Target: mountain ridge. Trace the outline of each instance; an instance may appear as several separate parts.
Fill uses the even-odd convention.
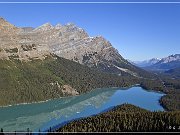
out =
[[[84,93],[96,88],[113,87],[124,87],[139,84],[143,87],[151,89],[162,90],[163,87],[160,81],[155,74],[150,73],[131,64],[120,55],[117,49],[114,48],[110,42],[101,36],[90,37],[86,31],[72,23],[69,23],[65,25],[57,24],[55,27],[48,23],[36,28],[26,27],[19,28],[14,26],[3,20],[5,24],[0,27],[0,59],[1,63],[0,68],[0,105],[14,104],[18,103],[42,101],[49,99]]]
[[[162,71],[178,68],[180,68],[180,54],[173,54],[166,57],[162,58],[153,58],[149,60],[139,61],[131,61],[129,60],[130,63],[139,67],[143,68],[147,70],[152,70],[156,71],[157,70]]]
[[[142,67],[150,66],[160,61],[162,59],[158,58],[152,58],[152,59],[141,61],[131,61],[131,63],[137,66]]]
[[[145,67],[145,69],[150,70],[155,70],[164,71],[172,69],[179,68],[180,66],[180,54],[173,54],[175,55],[171,55],[161,59],[160,61],[150,66]]]
[[[8,34],[4,34],[0,33],[0,40],[2,41],[0,45],[0,59],[16,59],[26,61],[30,61],[33,59],[39,59],[43,60],[44,59],[52,54],[74,61],[92,68],[97,68],[105,72],[115,73],[120,75],[125,73],[134,76],[139,77],[143,76],[145,71],[136,67],[132,65],[127,61],[119,54],[118,50],[114,48],[110,42],[101,36],[90,37],[87,32],[83,29],[78,27],[72,23],[68,23],[64,25],[58,24],[53,27],[50,23],[46,23],[36,28],[30,28],[32,27],[24,28],[16,27],[8,22],[1,18],[2,21],[9,27],[14,29],[14,31]],[[7,27],[2,27],[0,31],[3,31],[3,29],[10,29]]]

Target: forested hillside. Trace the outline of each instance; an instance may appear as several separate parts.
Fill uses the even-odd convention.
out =
[[[157,78],[153,79],[141,78],[135,77],[128,74],[124,73],[120,75],[99,71],[98,69],[93,69],[75,62],[59,57],[52,56],[47,58],[44,60],[34,60],[27,62],[25,62],[13,59],[11,60],[0,60],[1,64],[0,65],[0,105],[2,106],[11,104],[36,102],[66,96],[74,95],[73,92],[67,92],[69,87],[75,91],[80,94],[87,92],[96,88],[111,87],[123,87],[130,86],[136,84],[140,84],[143,88],[148,89],[162,91],[168,94],[161,99],[161,104],[168,110],[180,110],[179,99],[179,80],[173,80],[162,76],[165,86],[163,85],[162,80]],[[67,84],[68,88],[65,87]]]
[[[165,108],[168,110],[180,110],[180,79],[176,78],[177,79],[173,79],[172,77],[164,75],[159,74],[160,78],[162,78],[163,83],[165,86],[164,91],[167,92],[167,95],[163,96],[160,101],[160,102],[163,106]]]
[[[49,57],[44,60],[33,60],[29,62],[25,62],[17,60],[0,60],[0,106],[5,105],[21,103],[28,102],[28,103],[32,102],[43,101],[48,99],[61,97],[64,96],[73,95],[62,91],[66,91],[65,84],[75,89],[78,93],[82,93],[86,92],[95,88],[110,87],[118,87],[129,86],[137,83],[137,79],[130,76],[126,75],[119,76],[115,74],[104,73],[94,69],[91,69],[88,67],[66,59],[57,57]]]
[[[172,131],[180,131],[180,126],[179,128],[180,122],[180,113],[179,111],[167,112],[150,112],[146,110],[140,108],[133,105],[128,104],[125,104],[118,106],[111,110],[107,112],[94,116],[77,120],[74,121],[62,127],[57,130],[59,132],[124,132],[149,131],[153,132]]]

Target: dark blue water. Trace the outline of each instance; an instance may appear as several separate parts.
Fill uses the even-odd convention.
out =
[[[103,89],[97,89],[88,93],[79,96],[69,97],[52,100],[46,102],[40,103],[35,103],[23,105],[12,106],[8,107],[0,108],[0,128],[2,128],[6,131],[24,131],[28,128],[33,131],[38,131],[39,129],[42,131],[48,130],[50,126],[54,127],[63,123],[70,120],[78,118],[85,117],[97,114],[113,106],[119,105],[125,103],[129,103],[151,111],[163,111],[164,109],[160,105],[158,101],[164,94],[151,91],[147,91],[139,87],[133,87],[126,89],[115,88]]]

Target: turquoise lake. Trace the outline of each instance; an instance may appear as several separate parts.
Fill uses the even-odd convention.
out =
[[[153,91],[148,91],[141,88],[142,87],[135,86],[127,89],[119,88],[97,89],[85,94],[78,96],[62,98],[47,101],[47,102],[27,104],[17,105],[6,107],[0,107],[0,128],[3,128],[4,131],[26,131],[28,127],[32,131],[40,131],[38,130],[45,131],[51,127],[55,127],[60,124],[64,122],[78,118],[85,117],[97,114],[111,107],[125,103],[132,104],[151,111],[164,111],[163,107],[159,103],[159,99],[165,94]]]

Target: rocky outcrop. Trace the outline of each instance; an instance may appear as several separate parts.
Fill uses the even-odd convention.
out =
[[[73,88],[69,85],[64,85],[62,90],[63,94],[74,95],[72,96],[79,95],[79,93]]]
[[[46,46],[42,47],[41,47],[39,43],[33,40],[36,35],[34,35],[30,34],[32,30],[33,29],[27,28],[18,28],[8,22],[2,18],[0,18],[0,58],[3,59],[14,59],[25,60],[38,59],[42,59],[46,57],[49,53],[49,52]]]

